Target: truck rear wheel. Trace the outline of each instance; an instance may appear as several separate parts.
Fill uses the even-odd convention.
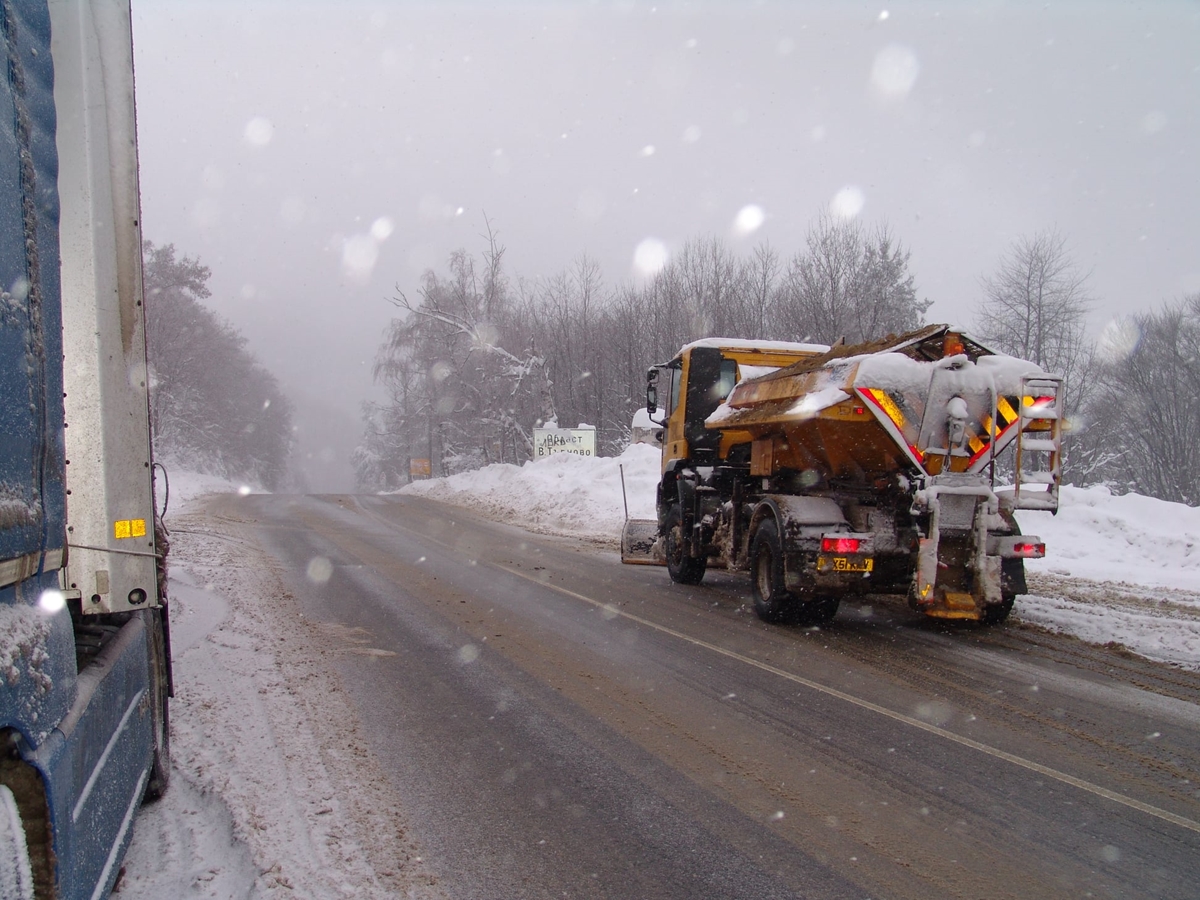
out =
[[[751,550],[751,564],[752,590],[755,612],[762,620],[773,623],[787,623],[795,620],[798,610],[797,598],[786,588],[782,541],[775,520],[768,517],[760,523],[753,536]]]
[[[701,582],[705,574],[707,560],[703,557],[697,558],[687,555],[687,542],[683,534],[681,507],[677,503],[669,509],[666,523],[665,550],[668,572],[674,582],[687,585],[695,585]]]
[[[983,612],[982,622],[986,625],[996,625],[1004,622],[1008,617],[1012,610],[1016,598],[1013,596],[1006,596],[1001,603],[986,607]]]

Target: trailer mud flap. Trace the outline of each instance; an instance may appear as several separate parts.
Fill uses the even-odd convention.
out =
[[[621,563],[633,565],[651,565],[666,566],[666,558],[658,532],[658,524],[656,520],[628,519],[623,527],[621,539]]]

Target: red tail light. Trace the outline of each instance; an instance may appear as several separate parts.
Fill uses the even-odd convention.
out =
[[[861,539],[844,537],[828,536],[822,538],[821,550],[825,553],[846,554],[852,554],[860,552],[860,547],[862,543]]]
[[[1031,558],[1041,558],[1045,556],[1045,543],[1022,542],[1014,545],[1015,554],[1020,557]]]

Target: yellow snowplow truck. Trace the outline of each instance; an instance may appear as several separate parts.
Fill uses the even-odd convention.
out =
[[[1060,476],[1062,379],[1028,362],[997,353],[946,325],[932,325],[910,334],[848,347],[709,339],[687,344],[673,360],[648,370],[647,407],[653,414],[662,405],[662,466],[655,523],[629,522],[623,541],[624,561],[643,563],[657,554],[677,584],[699,584],[710,565],[749,572],[756,614],[770,622],[818,624],[832,620],[844,595],[870,593],[905,593],[914,609],[934,618],[1003,622],[1026,587],[1023,559],[1044,556],[1044,542],[1020,532],[1012,511],[1022,508],[1056,511]],[[1004,468],[1006,485],[998,486],[997,457],[1011,446],[1013,454]]]

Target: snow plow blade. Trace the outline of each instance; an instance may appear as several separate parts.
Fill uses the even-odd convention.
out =
[[[631,519],[626,521],[622,531],[621,546],[621,560],[623,564],[640,565],[665,565],[666,561],[658,537],[658,525],[656,520],[645,520]]]

